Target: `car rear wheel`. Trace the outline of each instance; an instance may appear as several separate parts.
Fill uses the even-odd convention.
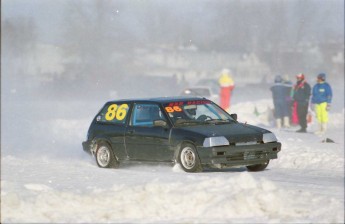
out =
[[[113,153],[112,149],[111,148],[108,144],[104,143],[100,143],[97,148],[95,156],[96,158],[97,165],[102,168],[114,168],[118,167],[119,164],[116,158]]]
[[[246,166],[249,171],[255,171],[253,172],[258,171],[262,171],[268,166],[269,162],[268,160],[266,163],[253,165],[247,166]]]
[[[202,171],[202,167],[197,153],[194,146],[190,144],[184,144],[181,148],[181,149],[178,156],[178,161],[184,171],[189,172],[200,172]]]

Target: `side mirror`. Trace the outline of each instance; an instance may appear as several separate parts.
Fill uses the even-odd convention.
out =
[[[230,114],[231,117],[236,121],[237,121],[237,114]]]
[[[163,120],[154,120],[153,123],[154,126],[166,127],[167,126],[167,122]]]

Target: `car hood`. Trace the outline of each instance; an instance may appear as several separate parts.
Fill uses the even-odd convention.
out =
[[[208,125],[197,126],[181,127],[181,129],[192,132],[202,135],[206,137],[210,137],[223,136],[228,139],[229,143],[247,142],[256,141],[262,141],[264,133],[271,133],[268,130],[254,126],[246,124],[238,123],[229,123],[231,124]]]

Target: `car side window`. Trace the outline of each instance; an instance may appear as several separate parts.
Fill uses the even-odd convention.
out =
[[[116,124],[125,124],[129,109],[129,104],[125,103],[111,103],[104,106],[99,114],[96,119],[97,119],[98,122],[102,122]]]
[[[133,110],[130,125],[135,126],[141,126],[152,127],[155,120],[162,120],[166,121],[166,120],[158,104],[135,104]]]

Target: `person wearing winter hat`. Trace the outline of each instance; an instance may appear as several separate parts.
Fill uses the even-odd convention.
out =
[[[270,89],[272,93],[273,102],[274,108],[274,116],[276,120],[276,126],[279,130],[280,129],[282,125],[282,121],[285,128],[286,128],[290,127],[289,116],[290,118],[289,108],[288,104],[286,100],[287,94],[289,94],[289,92],[287,92],[287,88],[288,88],[284,82],[283,78],[281,76],[277,75],[275,78],[274,83],[271,87]]]
[[[320,73],[317,77],[317,83],[313,86],[311,103],[313,104],[312,107],[314,107],[316,115],[319,125],[319,130],[315,133],[318,134],[324,134],[327,128],[328,118],[328,112],[330,109],[332,98],[332,89],[330,85],[326,82],[326,74],[324,73]]]
[[[230,74],[230,71],[227,69],[223,69],[223,70],[220,77],[218,81],[220,85],[220,105],[224,110],[228,111],[230,108],[230,106],[231,94],[234,88],[234,82]]]
[[[297,132],[305,133],[307,128],[307,116],[309,104],[310,97],[311,93],[311,89],[310,85],[306,82],[304,74],[301,73],[296,76],[297,81],[293,89],[293,99],[297,106],[297,111],[299,124],[301,127]]]

